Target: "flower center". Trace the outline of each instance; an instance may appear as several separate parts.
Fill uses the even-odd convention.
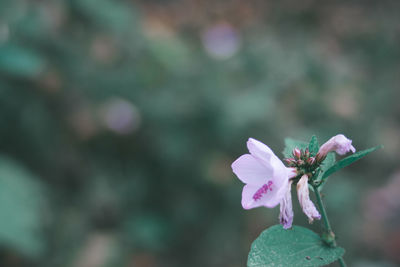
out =
[[[267,184],[265,184],[257,190],[255,194],[253,195],[253,199],[256,201],[260,199],[261,199],[262,196],[268,192],[268,190],[272,191],[272,187],[273,183],[270,179]]]

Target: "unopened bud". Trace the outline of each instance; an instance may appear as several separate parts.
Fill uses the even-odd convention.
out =
[[[298,167],[299,166],[304,165],[305,162],[303,160],[299,159],[297,162]]]
[[[296,163],[296,160],[293,158],[286,158],[285,161],[288,165],[292,165]]]
[[[310,153],[308,148],[306,148],[304,154],[304,155],[306,158],[310,157]]]
[[[313,165],[315,161],[315,158],[313,157],[311,157],[307,159],[307,163],[310,165]]]
[[[298,150],[297,146],[294,150],[293,148],[293,152],[292,152],[294,157],[298,159],[300,159],[301,155],[301,152],[299,148]]]

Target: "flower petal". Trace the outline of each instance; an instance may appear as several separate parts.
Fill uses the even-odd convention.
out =
[[[297,184],[297,192],[300,205],[303,211],[309,219],[309,223],[312,223],[314,219],[318,219],[318,221],[321,217],[321,216],[313,203],[310,199],[309,194],[308,181],[308,177],[307,175],[303,175]]]
[[[288,188],[286,192],[285,197],[281,200],[280,205],[280,213],[279,218],[280,222],[283,226],[283,228],[287,229],[291,227],[293,222],[293,218],[294,216],[292,207],[291,188],[292,182],[291,180],[288,184]]]
[[[258,160],[249,154],[245,154],[240,157],[235,161],[231,165],[233,171],[243,183],[254,185],[261,185],[266,182],[268,177],[272,177],[274,171],[270,168],[268,168]]]
[[[288,173],[288,177],[289,179],[297,176],[297,172],[296,168],[290,167],[288,167],[286,168]]]
[[[273,170],[274,174],[273,175],[277,177],[287,177],[286,171],[286,167],[283,163],[273,152],[268,146],[259,141],[252,138],[249,138],[248,143],[247,141],[247,146],[251,155],[255,157],[261,163],[268,168]]]
[[[251,154],[258,159],[265,162],[269,162],[270,157],[273,155],[275,156],[273,152],[268,146],[257,140],[252,138],[249,138],[247,142],[247,146],[250,153]]]
[[[269,208],[273,208],[280,203],[286,192],[288,180],[282,184],[278,185],[274,184],[274,180],[270,179],[265,184],[261,185],[253,185],[247,184],[243,187],[242,196],[242,205],[244,209],[250,209],[262,206],[265,206]]]
[[[271,156],[271,157],[268,165],[272,168],[274,172],[274,176],[278,178],[279,179],[287,179],[289,174],[288,169],[278,157],[274,155]]]

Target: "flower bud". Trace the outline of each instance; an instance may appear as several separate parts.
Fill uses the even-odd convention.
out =
[[[289,166],[294,165],[296,162],[297,161],[293,158],[286,158],[285,161]]]
[[[309,165],[313,165],[315,162],[315,158],[314,157],[310,157],[307,159],[307,162]]]
[[[307,158],[311,157],[310,156],[310,153],[308,148],[306,148],[304,152],[304,156]]]
[[[300,159],[301,157],[301,150],[296,147],[295,150],[294,148],[292,153],[295,158]]]
[[[329,152],[334,151],[339,155],[343,155],[351,151],[355,154],[356,149],[352,146],[352,141],[341,134],[334,136],[321,146],[318,152],[321,156],[326,156]]]
[[[297,162],[298,167],[299,166],[304,165],[305,161],[304,163],[304,160],[299,159]]]

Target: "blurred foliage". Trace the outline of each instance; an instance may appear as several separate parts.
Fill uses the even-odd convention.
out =
[[[40,0],[2,0],[0,4],[0,149],[2,156],[0,166],[0,211],[3,215],[0,224],[0,266],[244,266],[250,243],[266,227],[276,223],[277,211],[259,209],[245,212],[240,208],[241,185],[231,172],[230,165],[235,158],[246,152],[245,141],[250,136],[265,142],[275,151],[282,151],[285,136],[307,141],[314,132],[321,143],[334,134],[343,133],[351,139],[358,150],[384,143],[385,149],[331,178],[326,187],[326,201],[341,244],[346,249],[349,262],[400,262],[393,246],[399,248],[400,237],[378,247],[364,238],[374,234],[366,230],[363,206],[370,191],[385,184],[387,179],[398,167],[400,141],[398,72],[400,61],[398,3],[390,1],[365,3],[358,1],[335,1],[322,4],[317,1],[182,1]],[[400,221],[397,216],[390,230],[399,232]],[[295,225],[306,221],[297,210]]]
[[[0,243],[4,246],[10,247],[30,256],[34,256],[41,253],[43,248],[43,241],[41,235],[40,222],[40,218],[43,208],[44,203],[42,201],[43,191],[40,186],[40,181],[29,173],[20,165],[5,158],[0,158],[0,208],[3,218],[0,230]],[[19,216],[14,216],[16,212]]]

